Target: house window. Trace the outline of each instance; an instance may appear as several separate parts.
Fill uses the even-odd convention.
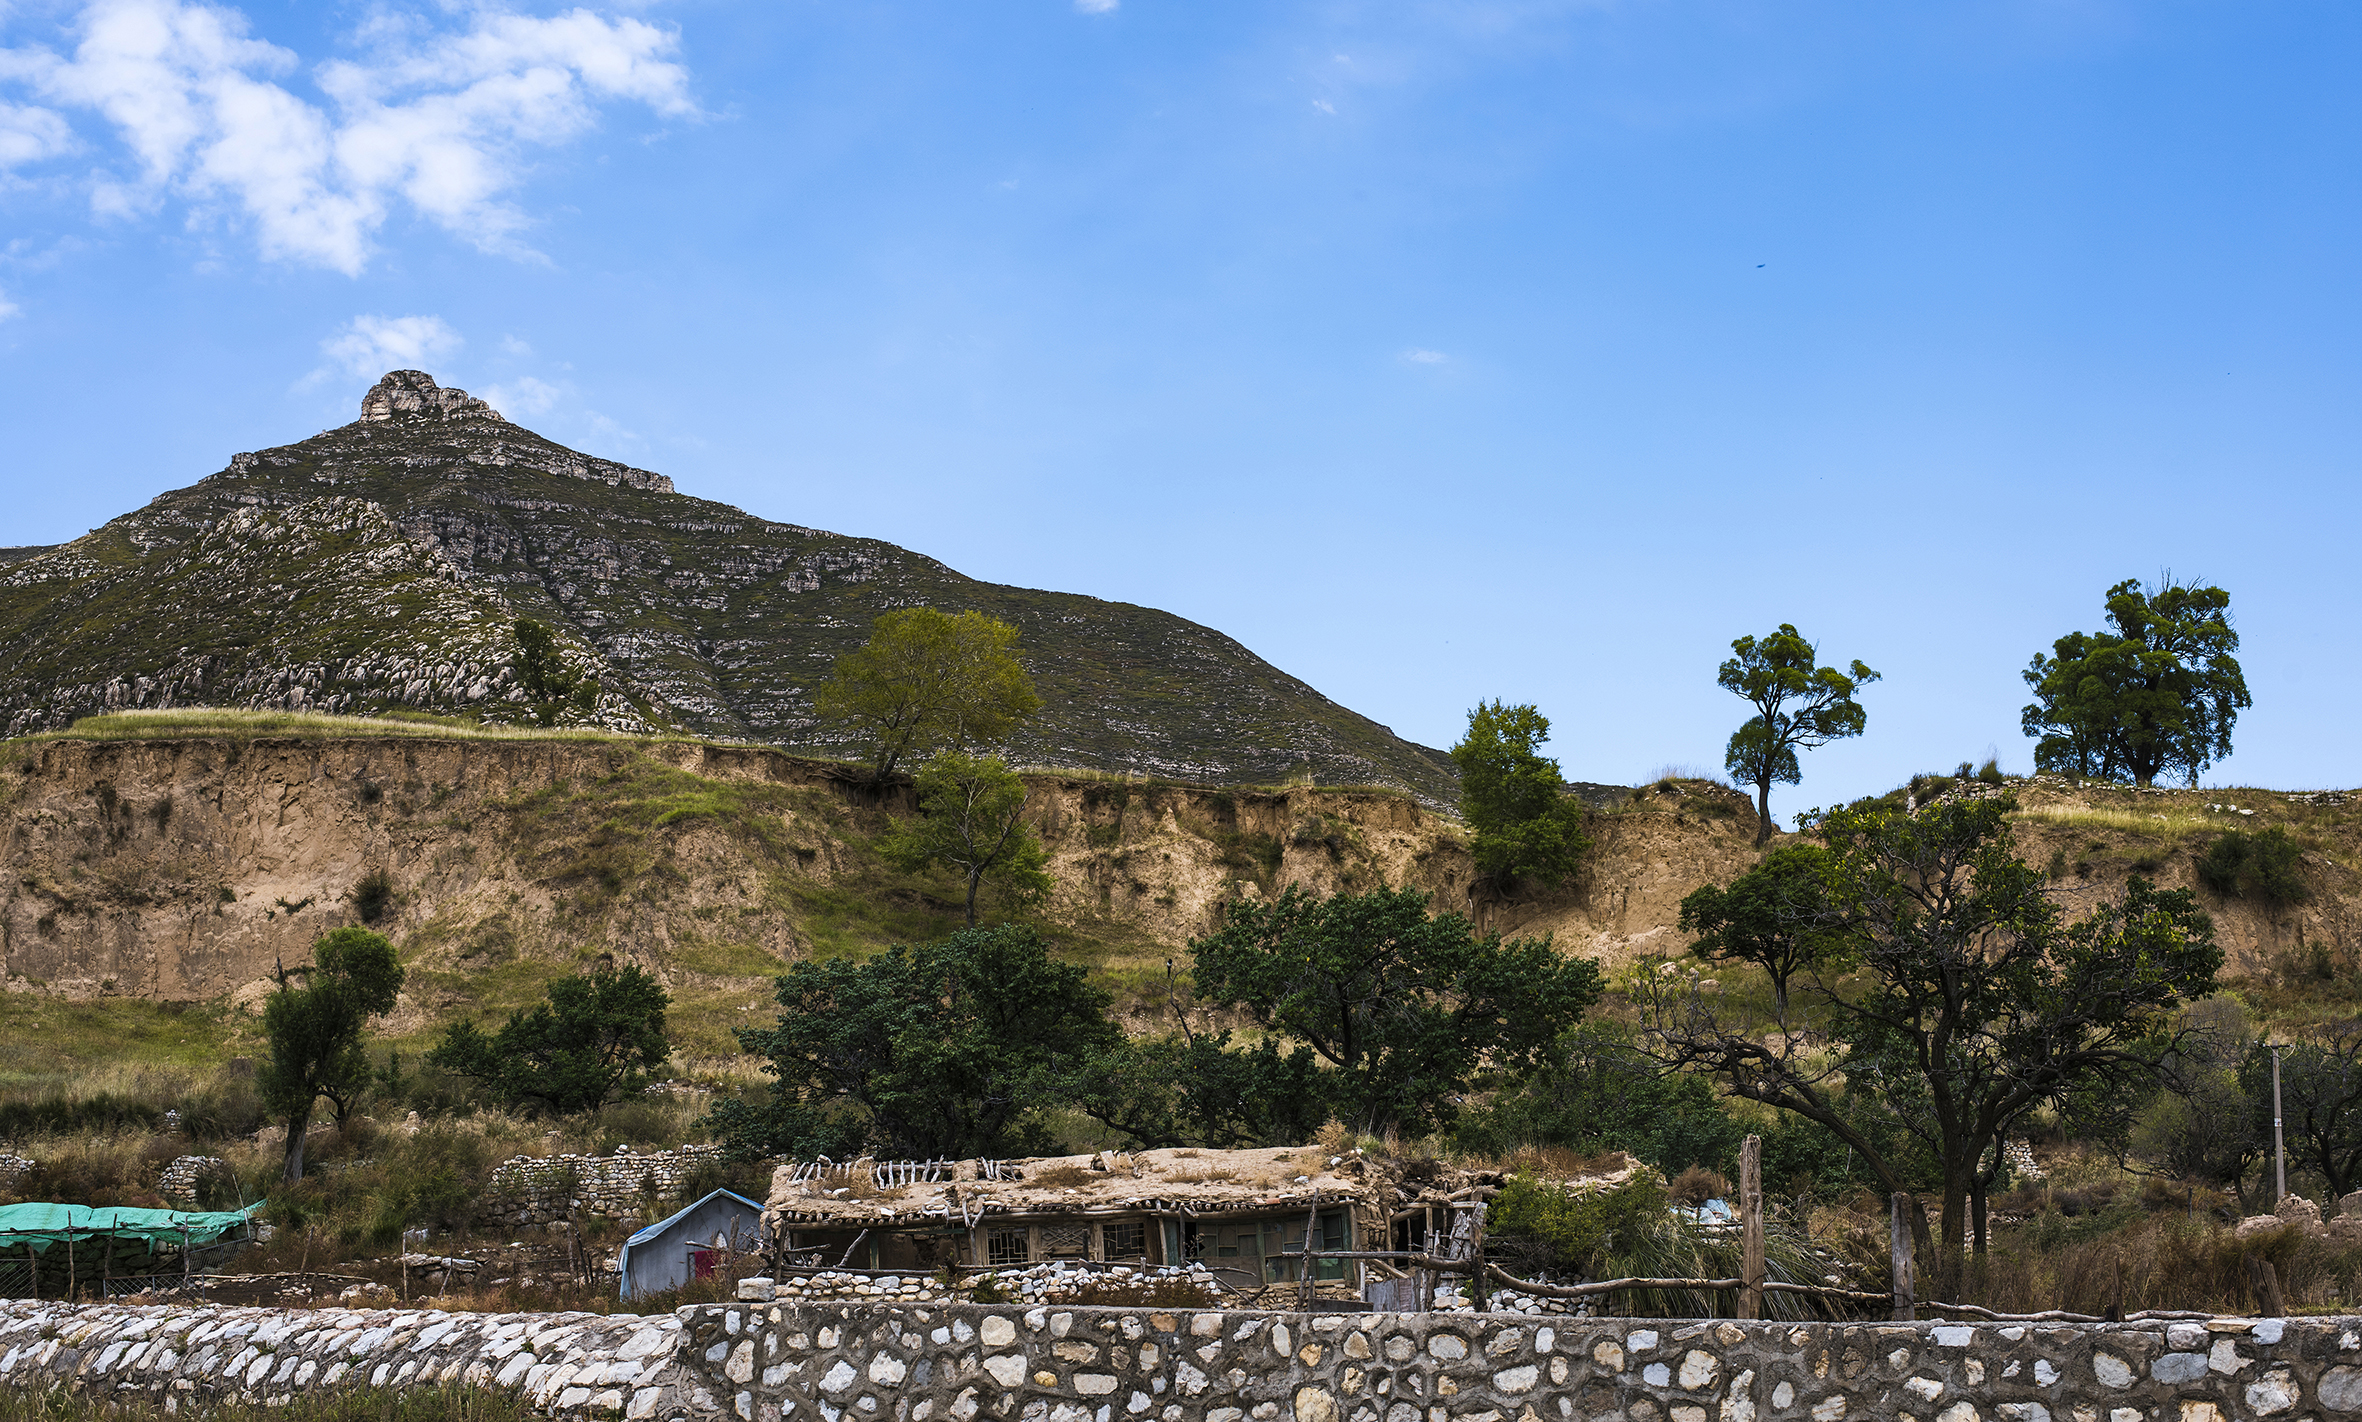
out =
[[[1023,1264],[1029,1261],[1028,1232],[1025,1228],[991,1230],[987,1236],[987,1263],[994,1266]]]
[[[1102,1226],[1104,1259],[1113,1260],[1146,1259],[1144,1223],[1136,1222],[1113,1223]]]
[[[1303,1246],[1304,1227],[1302,1219],[1270,1220],[1263,1222],[1267,1280],[1274,1282],[1301,1279],[1301,1259],[1279,1257],[1282,1251],[1299,1251]],[[1327,1251],[1342,1251],[1350,1248],[1349,1216],[1345,1210],[1321,1212],[1314,1240],[1315,1248]],[[1339,1279],[1344,1277],[1345,1261],[1333,1259],[1318,1260],[1316,1277],[1320,1279]]]
[[[1044,1225],[1040,1229],[1044,1258],[1087,1258],[1089,1251],[1090,1227],[1086,1224],[1070,1225]]]

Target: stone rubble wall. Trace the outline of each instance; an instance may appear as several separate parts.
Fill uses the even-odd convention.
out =
[[[12,1193],[36,1168],[36,1162],[28,1158],[10,1153],[0,1152],[0,1193]]]
[[[620,1416],[628,1422],[1253,1422],[1838,1422],[1889,1418],[1931,1422],[2321,1422],[2362,1413],[2362,1319],[2220,1319],[2191,1323],[2068,1325],[1805,1323],[1033,1307],[783,1301],[693,1306],[655,1317],[0,1303],[0,1387],[65,1387],[133,1399],[283,1401],[306,1389],[460,1384],[520,1390],[535,1407],[565,1418]]]
[[[1504,1315],[1313,1314],[938,1306],[895,1309],[803,1302],[683,1309],[682,1357],[689,1417],[729,1416],[750,1422],[1186,1422],[1756,1422],[1760,1419],[1907,1419],[1911,1422],[2296,1422],[2362,1413],[2362,1319],[2224,1320],[2193,1323],[2017,1326],[1550,1319]]]
[[[159,1174],[157,1189],[159,1194],[176,1207],[192,1210],[198,1208],[198,1186],[208,1176],[229,1176],[230,1168],[222,1158],[190,1155],[178,1157],[165,1166]]]
[[[608,1157],[567,1154],[546,1157],[516,1156],[494,1168],[484,1196],[486,1209],[504,1222],[531,1225],[565,1220],[571,1211],[619,1220],[637,1218],[648,1203],[650,1185],[660,1206],[670,1208],[687,1178],[701,1165],[721,1160],[722,1147],[717,1144],[691,1144],[663,1151],[637,1155],[624,1146]]]
[[[965,1301],[987,1284],[1004,1292],[1020,1307],[1048,1301],[1094,1283],[1148,1287],[1173,1280],[1220,1292],[1217,1278],[1199,1266],[1104,1265],[1085,1266],[1055,1261],[984,1272],[962,1271],[957,1284],[947,1289],[939,1276],[925,1274],[877,1275],[864,1272],[827,1270],[801,1275],[783,1275],[770,1283],[771,1298],[905,1304]]]
[[[302,1391],[369,1386],[408,1389],[446,1384],[517,1389],[537,1408],[561,1417],[687,1415],[674,1383],[681,1321],[672,1315],[478,1314],[431,1311],[98,1305],[0,1301],[0,1387],[43,1391],[60,1388],[167,1404],[232,1398],[278,1406]]]

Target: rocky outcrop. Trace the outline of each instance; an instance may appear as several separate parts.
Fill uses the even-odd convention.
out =
[[[359,416],[360,422],[488,420],[505,424],[504,417],[486,402],[456,388],[443,388],[427,373],[408,369],[388,372],[364,395]]]

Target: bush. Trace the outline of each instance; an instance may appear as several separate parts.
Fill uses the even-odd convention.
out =
[[[2195,865],[2200,882],[2219,896],[2250,898],[2276,910],[2309,900],[2310,893],[2299,872],[2302,848],[2278,825],[2252,834],[2239,830],[2227,830],[2216,837]]]
[[[1527,1267],[1555,1273],[1592,1274],[1612,1254],[1629,1250],[1640,1235],[1656,1230],[1666,1217],[1667,1201],[1663,1186],[1645,1170],[1618,1188],[1576,1191],[1522,1173],[1509,1177],[1493,1201],[1486,1220],[1488,1232],[1500,1240]]]
[[[364,923],[375,925],[394,907],[395,895],[391,877],[383,870],[373,871],[358,882],[352,892],[352,902],[355,911]]]

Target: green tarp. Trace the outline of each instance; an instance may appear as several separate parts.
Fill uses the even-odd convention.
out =
[[[104,1236],[145,1240],[151,1252],[160,1246],[210,1245],[232,1231],[244,1228],[267,1202],[260,1201],[240,1211],[204,1212],[102,1207],[32,1202],[0,1206],[0,1259],[12,1252],[21,1254],[29,1245],[36,1254],[69,1240],[82,1241]]]

